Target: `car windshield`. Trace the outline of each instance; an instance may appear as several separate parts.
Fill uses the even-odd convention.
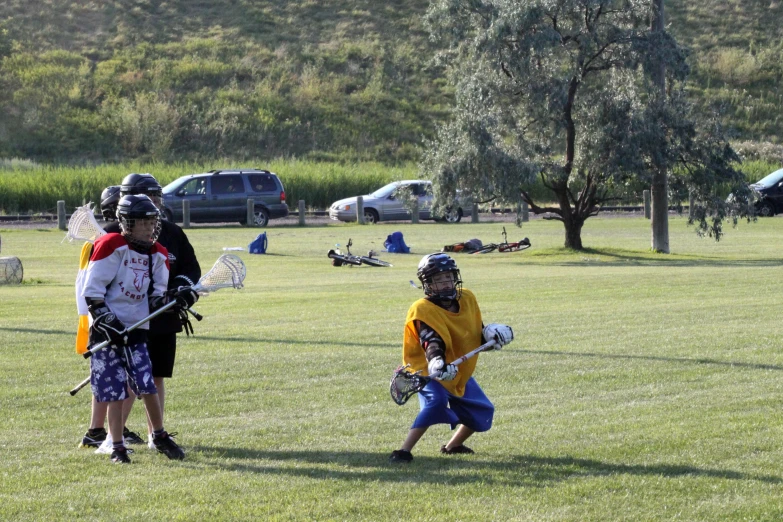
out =
[[[170,194],[176,192],[176,190],[180,188],[183,183],[182,177],[164,186],[162,190],[163,194]]]
[[[384,186],[369,195],[375,198],[385,198],[392,194],[396,188],[400,185],[400,182],[393,182]]]
[[[769,188],[775,185],[780,182],[783,178],[783,169],[780,169],[773,172],[762,179],[755,184],[760,185],[765,188]]]

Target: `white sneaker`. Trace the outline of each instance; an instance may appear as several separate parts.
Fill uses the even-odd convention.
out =
[[[111,455],[113,451],[113,444],[112,439],[109,433],[106,438],[99,447],[95,450],[94,454],[106,454]],[[133,449],[128,449],[128,453],[131,454],[133,453]],[[125,441],[123,438],[123,444]],[[127,448],[127,444],[125,444],[126,448]]]

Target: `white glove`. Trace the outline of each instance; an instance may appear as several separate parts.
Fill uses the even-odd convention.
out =
[[[431,377],[444,381],[451,381],[457,376],[457,366],[450,364],[446,364],[442,357],[435,357],[428,362],[428,372]]]
[[[485,326],[483,330],[483,336],[488,341],[494,340],[496,343],[495,349],[499,349],[512,341],[514,338],[513,330],[510,326],[496,323],[492,323]]]

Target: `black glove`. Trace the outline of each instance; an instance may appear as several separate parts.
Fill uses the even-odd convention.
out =
[[[188,337],[193,333],[194,333],[193,329],[192,324],[189,319],[188,313],[186,309],[178,309],[178,315],[179,319],[184,331]]]
[[[88,310],[92,317],[93,321],[91,328],[96,335],[104,339],[113,345],[120,346],[127,344],[127,334],[125,326],[107,306],[103,303],[98,305],[89,305]]]
[[[149,299],[149,306],[150,314],[167,304],[167,300],[166,296],[151,296]]]
[[[177,288],[173,295],[181,309],[187,309],[193,306],[198,300],[199,296],[197,292],[192,289],[192,287],[182,286]]]

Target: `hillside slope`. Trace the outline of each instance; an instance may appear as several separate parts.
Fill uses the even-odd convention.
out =
[[[423,0],[371,1],[167,0],[106,1],[68,0],[6,0],[0,7],[0,55],[6,55],[0,67],[0,154],[53,160],[82,159],[291,156],[334,159],[376,159],[393,162],[416,159],[422,139],[431,136],[436,123],[446,117],[450,98],[442,72],[428,65],[434,50],[421,20],[429,3]],[[776,2],[749,0],[666,1],[669,28],[692,52],[693,73],[691,91],[705,111],[721,106],[736,139],[780,142],[783,100],[775,88],[781,79],[783,46],[780,38],[783,9]]]

